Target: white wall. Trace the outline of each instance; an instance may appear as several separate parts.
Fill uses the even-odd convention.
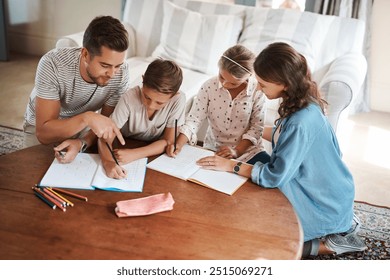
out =
[[[389,49],[390,41],[390,34],[389,30],[390,24],[390,18],[389,14],[390,10],[390,1],[386,0],[375,0],[373,7],[372,24],[371,67],[371,97],[370,101],[372,110],[377,111],[390,112],[390,53]]]
[[[104,15],[110,15],[120,19],[121,17],[121,0],[23,0],[6,0],[6,8],[7,28],[9,47],[11,51],[36,55],[42,55],[53,48],[58,38],[64,35],[78,32],[84,30],[88,24],[95,16]]]

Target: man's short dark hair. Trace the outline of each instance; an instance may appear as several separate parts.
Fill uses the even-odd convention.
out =
[[[119,52],[123,52],[127,50],[129,45],[128,34],[125,28],[121,22],[117,19],[110,16],[98,16],[92,20],[85,31],[83,39],[83,46],[89,51],[92,56],[99,55],[101,54],[101,47],[104,46],[112,50]]]

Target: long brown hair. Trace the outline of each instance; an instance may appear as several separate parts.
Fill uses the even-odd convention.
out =
[[[286,43],[278,42],[269,45],[259,54],[254,63],[254,69],[256,74],[265,81],[287,86],[283,96],[283,100],[278,110],[281,119],[285,118],[305,107],[311,102],[316,102],[321,108],[324,114],[327,102],[321,98],[317,84],[311,79],[311,73],[304,56],[299,53],[292,47]]]

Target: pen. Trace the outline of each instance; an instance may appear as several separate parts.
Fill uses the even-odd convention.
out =
[[[112,150],[107,142],[106,143],[106,144],[112,156],[112,157],[116,163],[118,166],[119,164]]]
[[[174,138],[174,151],[176,151],[177,139],[177,119],[175,119],[175,123]]]
[[[65,152],[61,150],[59,151],[58,152],[62,158],[65,156]],[[56,145],[53,147],[58,147]]]
[[[58,151],[58,152],[62,158],[66,155],[65,154],[63,151]]]

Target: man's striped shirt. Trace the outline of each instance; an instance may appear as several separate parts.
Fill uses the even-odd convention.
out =
[[[34,88],[30,96],[25,115],[25,119],[29,125],[35,125],[36,118],[35,109],[35,100],[36,96],[44,99],[57,100],[61,101],[61,106],[59,118],[63,119],[71,117],[87,111],[98,111],[105,103],[109,106],[115,106],[119,100],[120,96],[125,93],[129,86],[129,80],[128,65],[126,61],[121,65],[120,69],[107,85],[102,87],[84,81],[80,74],[80,62],[81,48],[60,48],[51,50],[40,59],[37,69]]]

